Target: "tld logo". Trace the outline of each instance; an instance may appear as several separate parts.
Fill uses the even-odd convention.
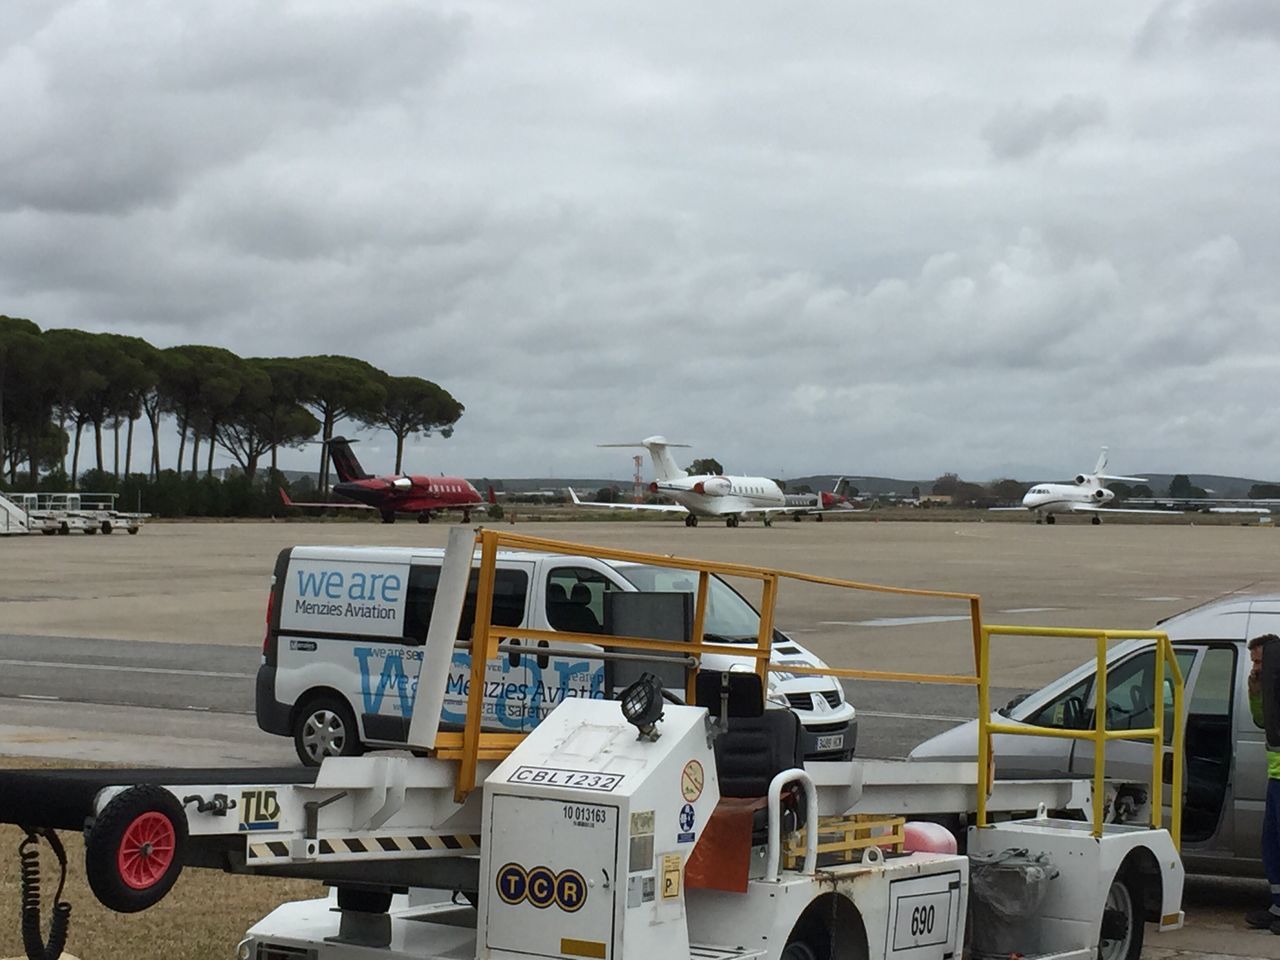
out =
[[[241,810],[241,821],[239,827],[240,831],[274,830],[278,829],[281,809],[277,796],[277,791],[273,789],[242,790],[239,806]]]

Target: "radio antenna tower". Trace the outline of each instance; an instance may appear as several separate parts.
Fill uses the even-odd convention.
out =
[[[633,483],[633,501],[641,504],[644,500],[645,486],[642,475],[643,455],[637,455],[633,457],[634,468]]]

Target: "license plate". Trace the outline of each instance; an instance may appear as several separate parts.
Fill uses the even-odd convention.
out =
[[[817,737],[816,750],[821,751],[843,749],[844,739],[843,733],[837,735],[827,735]]]

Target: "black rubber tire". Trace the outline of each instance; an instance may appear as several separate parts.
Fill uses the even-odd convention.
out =
[[[69,525],[64,522],[59,527],[57,531],[59,535],[70,535],[70,530]]]
[[[129,535],[135,535],[139,533],[140,528],[135,526],[136,527],[130,527],[127,531]]]
[[[113,531],[113,527],[110,521],[103,520],[101,524],[101,532],[105,535],[110,535]]]
[[[1120,956],[1104,953],[1104,945],[1100,936],[1098,955],[1099,960],[1139,960],[1142,952],[1145,928],[1142,876],[1132,871],[1120,873],[1114,878],[1108,895],[1118,887],[1122,888],[1131,908],[1128,921],[1129,948]],[[1104,931],[1108,921],[1104,916]]]
[[[429,524],[431,521],[430,511],[426,511],[424,510],[419,513],[417,517],[417,522],[421,524]]]
[[[85,863],[88,882],[98,900],[109,909],[122,913],[132,913],[147,909],[162,899],[173,886],[181,872],[188,837],[186,816],[180,803],[168,790],[156,785],[137,785],[127,789],[110,801],[88,830],[85,843]],[[127,830],[138,818],[147,813],[157,813],[168,819],[174,832],[174,848],[172,860],[162,875],[146,889],[133,888],[121,877],[118,865],[118,855]]]
[[[301,762],[306,766],[314,767],[320,765],[323,756],[357,756],[364,753],[354,715],[348,704],[340,698],[325,693],[304,701],[295,712],[292,723],[292,728],[295,750]],[[322,711],[327,711],[342,724],[342,742],[337,752],[323,752],[322,757],[313,757],[306,743],[308,721]]]
[[[792,940],[785,945],[780,960],[818,960],[819,954],[815,948],[804,940]]]
[[[385,524],[393,524],[396,518],[394,511],[383,511],[381,514],[381,522]]]
[[[392,893],[388,890],[381,890],[353,887],[337,886],[337,900],[340,910],[350,910],[378,914],[385,913],[389,910],[392,900]]]
[[[98,528],[94,526],[86,526],[83,532],[87,535],[96,535],[98,532]]]

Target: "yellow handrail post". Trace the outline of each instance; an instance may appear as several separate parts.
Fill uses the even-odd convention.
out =
[[[490,653],[489,644],[497,550],[497,535],[492,531],[481,531],[481,557],[478,577],[475,612],[470,649],[471,665],[465,726],[463,732],[463,749],[455,792],[455,801],[461,803],[476,786],[476,775],[483,717],[483,694],[488,660]]]
[[[759,650],[768,656],[756,661],[755,671],[760,678],[763,690],[767,692],[767,687],[774,625],[774,618],[778,588],[778,576],[769,575],[764,578],[762,589],[762,598],[758,644]]]
[[[691,639],[694,643],[699,644],[703,643],[709,592],[710,573],[703,569],[699,574]],[[686,703],[696,703],[696,678],[697,670],[687,671],[686,678]],[[701,654],[694,654],[699,666],[701,665]]]
[[[988,675],[990,634],[984,625],[978,629],[978,660],[977,664],[978,686],[978,758],[976,810],[977,824],[980,828],[987,826],[987,801],[991,788],[991,776],[989,768],[991,762],[990,717],[989,684]]]
[[[1160,828],[1162,821],[1163,806],[1162,797],[1162,770],[1165,741],[1164,718],[1164,668],[1168,645],[1166,641],[1158,641],[1155,659],[1153,702],[1153,725],[1158,732],[1152,743],[1152,771],[1150,801],[1151,811],[1151,824],[1153,828]]]
[[[982,622],[980,597],[975,595],[969,598],[971,627],[974,650],[974,657],[975,671],[980,667],[980,650],[982,642]]]
[[[1093,836],[1102,837],[1105,793],[1105,757],[1107,693],[1106,657],[1107,649],[1107,637],[1105,633],[1098,633],[1096,640],[1096,657],[1097,661],[1095,706],[1094,739],[1095,748],[1092,804],[1093,814]]]

